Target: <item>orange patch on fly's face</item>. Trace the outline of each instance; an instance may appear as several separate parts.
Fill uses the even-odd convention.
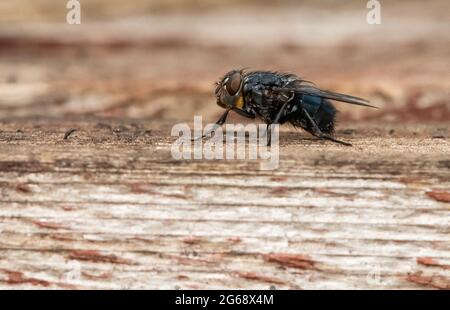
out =
[[[244,104],[244,99],[242,95],[241,95],[236,102],[235,107],[241,109],[243,108]]]

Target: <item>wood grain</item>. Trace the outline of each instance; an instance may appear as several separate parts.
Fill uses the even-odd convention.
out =
[[[367,127],[354,126],[352,133],[337,132],[356,146],[349,148],[315,140],[304,134],[286,130],[281,133],[280,168],[273,171],[260,171],[257,161],[174,161],[170,154],[170,122],[158,121],[100,119],[93,117],[84,120],[32,119],[3,120],[0,124],[0,288],[120,289],[125,288],[187,289],[260,288],[328,289],[361,288],[381,289],[450,288],[450,251],[449,204],[441,199],[450,192],[450,145],[447,138],[432,138],[433,134],[442,124],[408,127],[372,124]],[[75,132],[65,141],[65,132],[75,128]]]

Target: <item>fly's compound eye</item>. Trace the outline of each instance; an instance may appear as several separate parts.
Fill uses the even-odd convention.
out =
[[[241,79],[241,75],[238,71],[230,76],[224,81],[225,83],[225,87],[229,95],[233,96],[237,94],[237,93],[240,89],[241,83],[242,77]]]
[[[220,95],[222,86],[220,83],[217,83],[216,87],[214,91],[215,96],[218,97]]]

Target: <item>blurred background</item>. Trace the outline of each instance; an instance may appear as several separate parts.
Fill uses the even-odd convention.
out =
[[[254,0],[81,0],[81,25],[67,25],[66,0],[1,0],[0,7],[0,118],[11,118],[37,116],[66,117],[91,115],[95,116],[158,119],[170,122],[192,121],[194,113],[214,122],[221,112],[213,97],[213,83],[231,68],[242,68],[290,71],[316,83],[320,87],[364,97],[383,108],[377,111],[351,107],[337,103],[341,120],[397,122],[450,121],[450,0],[421,1],[381,1],[381,25],[367,25],[367,1],[353,0],[258,1]]]

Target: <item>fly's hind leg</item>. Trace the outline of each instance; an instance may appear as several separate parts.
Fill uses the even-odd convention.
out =
[[[304,108],[303,111],[303,112],[308,120],[308,121],[310,124],[312,131],[311,133],[315,136],[321,139],[329,140],[346,146],[352,146],[352,144],[342,141],[336,139],[327,134],[323,133],[320,129],[317,124],[314,120]]]

